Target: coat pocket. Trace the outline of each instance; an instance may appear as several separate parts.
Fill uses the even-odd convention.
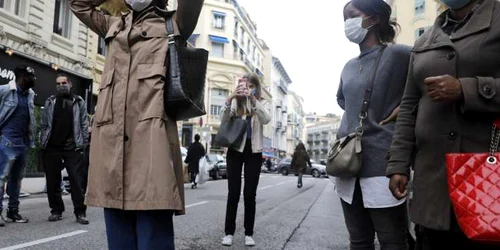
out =
[[[139,85],[138,102],[141,111],[141,115],[139,117],[139,121],[142,121],[153,118],[158,118],[166,120],[166,117],[164,109],[164,95],[163,97],[164,89],[166,68],[163,63],[147,64],[139,64],[137,70],[137,77]]]
[[[97,127],[113,123],[113,94],[114,86],[113,81],[115,69],[111,69],[111,70],[104,74],[102,78],[101,83],[99,87],[99,92],[98,99],[94,121]]]

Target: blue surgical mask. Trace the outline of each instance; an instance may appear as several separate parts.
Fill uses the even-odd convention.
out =
[[[441,0],[441,2],[450,8],[454,10],[460,9],[464,7],[472,1],[470,0]]]

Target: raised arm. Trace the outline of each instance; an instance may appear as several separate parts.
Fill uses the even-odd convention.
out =
[[[93,31],[104,38],[108,30],[109,25],[111,16],[105,14],[101,11],[95,9],[102,4],[108,0],[69,0],[69,6],[70,8],[77,18]]]
[[[179,28],[180,33],[184,40],[188,40],[195,28],[196,27],[201,10],[202,9],[204,0],[178,0],[178,6],[176,14],[175,19]]]

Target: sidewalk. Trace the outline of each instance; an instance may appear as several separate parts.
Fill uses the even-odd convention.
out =
[[[334,184],[330,182],[325,188],[322,194],[310,209],[308,214],[289,240],[285,248],[286,250],[319,249],[348,249],[349,237],[344,220],[340,200],[334,190]]]

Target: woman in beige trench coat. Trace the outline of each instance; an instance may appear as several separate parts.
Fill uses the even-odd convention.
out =
[[[187,40],[195,28],[204,0],[178,0],[178,11],[166,11],[166,0],[123,0],[130,11],[123,12],[118,16],[107,15],[96,8],[107,0],[70,0],[69,5],[74,14],[86,25],[100,36],[105,38],[108,51],[100,85],[90,152],[90,166],[86,201],[88,205],[105,208],[105,217],[109,249],[174,249],[174,241],[172,219],[173,214],[183,214],[185,210],[182,165],[176,122],[165,115],[163,95],[164,82],[163,77],[166,73],[165,62],[168,46],[165,18],[173,16],[176,25],[175,31],[182,39]]]

